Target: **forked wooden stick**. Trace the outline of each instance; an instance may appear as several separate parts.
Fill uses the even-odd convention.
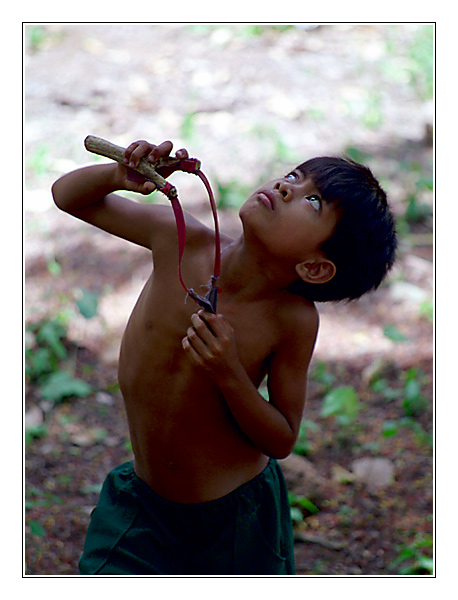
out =
[[[84,144],[87,150],[92,153],[103,156],[126,166],[124,159],[125,148],[114,144],[104,139],[90,135],[85,138]],[[137,166],[133,169],[154,183],[158,189],[164,188],[167,182],[162,176],[158,174],[154,167],[158,168],[163,167],[171,166],[177,163],[178,159],[171,157],[164,157],[155,162],[153,166],[146,158],[142,158]]]

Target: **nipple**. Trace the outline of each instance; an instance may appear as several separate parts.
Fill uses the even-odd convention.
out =
[[[167,468],[172,469],[178,469],[178,465],[172,461],[172,460],[167,457],[164,458],[164,463]]]

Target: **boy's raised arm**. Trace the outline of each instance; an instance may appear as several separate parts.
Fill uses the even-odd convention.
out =
[[[58,179],[51,187],[55,203],[62,210],[117,236],[147,248],[152,247],[154,233],[168,224],[175,226],[172,211],[166,206],[154,206],[137,203],[113,193],[120,190],[132,191],[145,195],[155,190],[155,184],[135,174],[127,165],[135,166],[142,157],[148,156],[153,160],[168,155],[172,148],[171,141],[157,146],[141,141],[132,143],[125,151],[126,166],[116,163],[85,167],[71,172]],[[177,152],[177,156],[187,155],[186,150]]]

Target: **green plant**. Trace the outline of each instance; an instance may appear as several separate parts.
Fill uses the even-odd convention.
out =
[[[47,319],[35,324],[31,324],[26,327],[25,373],[27,380],[38,385],[41,397],[54,403],[72,396],[83,397],[91,393],[92,389],[88,383],[75,377],[64,368],[62,364],[69,356],[64,342],[66,338],[67,328],[58,317],[51,320]],[[43,427],[26,431],[26,443],[35,438],[46,436],[46,428]]]
[[[190,112],[185,114],[181,126],[181,137],[188,142],[195,141],[197,134],[196,120],[197,112]]]
[[[380,377],[371,382],[370,386],[373,391],[382,395],[387,402],[393,401],[400,396],[400,391],[396,388],[392,388],[386,378]]]
[[[298,524],[302,523],[304,519],[311,515],[319,513],[320,509],[311,501],[307,498],[302,496],[298,496],[292,492],[289,492],[288,494],[291,511],[291,518],[294,523]]]
[[[434,187],[434,182],[432,172],[432,165],[426,171],[424,165],[416,161],[405,160],[401,160],[399,164],[400,172],[406,183],[406,194],[403,199],[404,213],[400,215],[398,222],[401,233],[408,233],[412,225],[424,223],[430,219],[433,213],[432,209],[433,203],[432,194]]]
[[[430,206],[420,200],[417,193],[413,193],[407,197],[404,201],[407,205],[406,210],[405,208],[404,218],[408,224],[412,224],[421,223],[425,222],[428,218],[432,216],[432,210]]]
[[[28,158],[27,163],[27,167],[31,170],[34,175],[39,176],[45,175],[48,171],[50,167],[50,154],[49,149],[47,145],[43,144],[36,148],[33,154]]]
[[[406,341],[409,339],[401,333],[398,328],[392,325],[386,325],[383,330],[384,336],[391,340],[391,341],[398,342]]]
[[[30,445],[34,440],[43,438],[48,435],[48,428],[46,424],[42,423],[40,424],[26,427],[25,432],[25,446]]]
[[[421,424],[411,417],[403,417],[398,420],[385,420],[382,424],[381,429],[382,437],[387,438],[392,437],[398,433],[401,427],[409,428],[413,431],[417,442],[420,445],[425,445],[432,449],[434,441],[432,435],[425,431]]]
[[[278,33],[282,33],[290,29],[294,28],[294,25],[258,25],[252,24],[243,26],[239,29],[241,35],[250,36],[260,36],[264,35],[268,31],[270,31]]]
[[[322,361],[317,361],[312,370],[310,376],[310,378],[319,383],[327,390],[331,388],[337,378],[330,372],[326,363]]]
[[[433,301],[434,300],[430,299],[422,302],[419,308],[419,315],[424,318],[431,322],[433,322],[434,318],[434,306]]]
[[[247,186],[233,180],[225,184],[216,179],[217,192],[218,198],[218,208],[224,209],[231,208],[240,208],[248,196],[250,188]]]
[[[40,538],[45,536],[46,535],[46,531],[42,525],[38,521],[34,520],[30,520],[28,523],[29,527],[30,525],[31,534],[34,536],[40,537]]]
[[[310,420],[305,419],[301,421],[299,432],[293,451],[296,454],[301,455],[305,455],[309,454],[311,449],[308,437],[308,432],[312,431],[316,432],[320,430],[320,426]]]
[[[335,417],[339,425],[343,427],[351,425],[355,422],[357,416],[361,408],[361,403],[355,388],[351,386],[340,386],[327,393],[323,400],[321,416],[325,418],[332,416]]]
[[[403,395],[403,407],[405,415],[409,417],[417,416],[423,412],[428,405],[428,400],[422,393],[422,380],[424,380],[424,375],[420,369],[412,367],[406,372],[405,377]]]
[[[54,276],[58,276],[60,275],[62,270],[60,265],[58,261],[54,257],[47,261],[47,268],[50,274]]]
[[[273,32],[280,34],[295,27],[295,25],[284,24],[280,25],[267,25],[259,24],[237,25],[230,25],[194,24],[187,27],[191,32],[197,35],[208,35],[216,31],[224,31],[228,34],[228,39],[239,37],[257,37],[262,36],[267,32]]]
[[[407,48],[403,47],[398,41],[397,29],[399,25],[392,26],[390,31],[393,35],[387,38],[386,43],[387,57],[380,64],[382,72],[393,80],[411,87],[415,92],[418,98],[423,101],[432,99],[434,88],[434,26],[427,24],[419,24]]]
[[[424,429],[421,424],[414,419],[410,417],[404,417],[399,420],[400,425],[409,428],[413,431],[418,444],[421,445],[425,445],[432,449],[434,444],[433,436]]]
[[[76,302],[78,308],[80,312],[86,319],[90,319],[97,315],[98,309],[98,303],[99,295],[96,293],[88,290],[82,289],[80,298]]]
[[[25,497],[24,508],[28,510],[39,507],[46,507],[50,506],[54,504],[63,504],[63,500],[58,496],[47,491],[44,491],[34,487],[26,487],[25,492]]]
[[[24,30],[26,39],[28,44],[28,48],[31,53],[35,53],[52,44],[54,44],[63,38],[64,34],[64,30],[52,26],[42,25],[27,25]]]
[[[425,100],[433,98],[434,82],[434,30],[433,25],[422,25],[417,31],[413,41],[409,47],[408,54],[411,62],[409,72],[411,84],[415,87],[420,98]]]
[[[45,319],[38,323],[26,325],[25,375],[32,380],[38,381],[57,368],[59,361],[65,359],[67,355],[67,351],[63,343],[66,335],[66,329],[59,318],[51,319]]]
[[[399,422],[394,420],[385,420],[382,424],[381,428],[382,430],[382,435],[386,438],[390,437],[394,435],[398,432],[399,428]]]
[[[72,396],[81,397],[85,397],[91,393],[92,387],[86,382],[80,379],[74,377],[66,371],[58,370],[50,375],[42,386],[40,392],[43,399],[51,401],[55,403]]]
[[[364,163],[368,162],[371,157],[371,155],[364,151],[352,146],[348,146],[345,150],[344,154],[349,158],[355,161],[360,163]]]
[[[349,527],[352,523],[354,517],[359,513],[356,509],[346,504],[342,504],[339,508],[338,513],[340,520],[341,524],[345,527]]]
[[[428,535],[424,536],[418,535],[412,544],[400,547],[400,553],[396,559],[390,564],[390,569],[397,569],[400,565],[404,565],[397,571],[401,575],[428,575],[433,574],[434,568],[434,562],[432,558],[422,550],[428,548],[432,548],[433,544],[432,537]]]
[[[261,176],[261,180],[265,181],[271,178],[271,172],[273,164],[280,162],[291,164],[299,160],[297,153],[290,148],[274,125],[263,123],[258,123],[251,128],[251,133],[256,140],[262,142],[264,150],[266,168],[266,172]]]
[[[365,126],[372,129],[376,129],[381,125],[383,120],[383,116],[381,102],[381,96],[379,92],[367,91],[366,103],[365,108],[362,117],[362,121]]]
[[[34,52],[38,51],[44,43],[48,35],[45,28],[40,25],[36,25],[32,26],[28,26],[26,29],[27,39],[30,46],[30,49]]]

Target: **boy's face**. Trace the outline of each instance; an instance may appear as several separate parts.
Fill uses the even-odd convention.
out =
[[[319,249],[324,242],[332,236],[339,218],[334,206],[325,202],[310,178],[306,178],[301,171],[295,170],[285,177],[268,182],[251,194],[239,211],[240,217],[244,226],[245,236],[255,235],[266,247],[266,251],[276,257],[291,261],[296,264],[319,257],[324,258],[324,254]]]

